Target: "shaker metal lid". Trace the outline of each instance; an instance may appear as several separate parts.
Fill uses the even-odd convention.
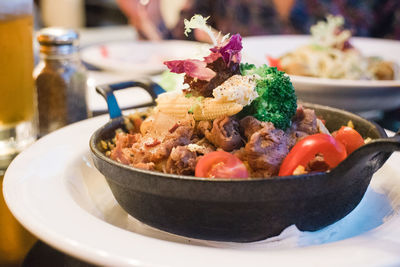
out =
[[[78,33],[72,29],[63,28],[59,27],[48,27],[50,28],[45,28],[39,31],[37,35],[37,39],[40,44],[43,45],[73,45],[78,41],[79,37]]]

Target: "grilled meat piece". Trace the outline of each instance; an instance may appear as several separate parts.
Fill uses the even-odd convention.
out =
[[[313,134],[318,133],[317,120],[317,118],[314,110],[308,109],[304,109],[304,108],[300,106],[297,110],[295,115],[293,119],[292,127],[291,127],[293,130],[303,132],[309,135]]]
[[[260,121],[252,116],[247,116],[240,120],[240,125],[241,131],[248,141],[252,135],[252,134],[261,129],[264,127],[263,122]]]
[[[206,139],[210,141],[215,147],[221,148],[226,151],[232,151],[241,147],[243,144],[242,138],[239,132],[239,122],[235,118],[226,116],[224,117],[218,118],[213,121],[211,130],[206,129],[204,133]]]
[[[299,106],[293,119],[292,124],[288,131],[288,135],[290,136],[289,144],[289,148],[293,147],[296,143],[306,136],[318,133],[317,118],[316,114],[315,114],[314,110],[308,109],[304,109],[303,107]]]
[[[252,168],[254,177],[270,177],[278,174],[281,163],[289,151],[288,146],[288,136],[281,130],[274,127],[272,123],[268,122],[263,124],[263,128],[253,133],[250,137],[245,147],[245,150],[249,166]]]
[[[169,173],[185,175],[193,175],[196,166],[197,160],[197,156],[196,152],[193,152],[189,150],[187,146],[178,146],[173,148],[170,154],[166,164],[166,172]]]

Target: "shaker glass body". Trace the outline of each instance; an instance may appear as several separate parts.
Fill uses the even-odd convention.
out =
[[[39,136],[43,136],[66,125],[88,118],[88,111],[86,101],[86,83],[87,81],[86,70],[81,62],[77,53],[66,54],[68,55],[51,55],[41,54],[41,60],[34,70],[34,74],[38,97],[39,131]]]

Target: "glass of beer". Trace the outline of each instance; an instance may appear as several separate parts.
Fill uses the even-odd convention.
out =
[[[33,17],[32,13],[33,5],[33,0],[1,0],[0,3],[0,174],[5,170],[13,158],[22,150],[35,141],[37,133],[36,116],[36,98],[33,77],[33,45],[32,41],[33,31]]]

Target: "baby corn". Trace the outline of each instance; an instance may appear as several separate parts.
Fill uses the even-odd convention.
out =
[[[229,116],[236,114],[242,110],[243,106],[237,103],[233,102],[219,102],[214,99],[207,98],[199,105],[195,106],[193,113],[195,120],[212,120],[218,118],[218,117]]]
[[[195,120],[212,120],[219,117],[226,116],[231,116],[238,113],[242,110],[243,106],[237,103],[231,101],[229,102],[224,102],[218,101],[213,98],[207,98],[185,97],[184,95],[169,94],[165,95],[161,95],[157,100],[157,109],[161,112],[172,115],[178,117],[183,117],[187,115],[187,113],[192,113]]]

